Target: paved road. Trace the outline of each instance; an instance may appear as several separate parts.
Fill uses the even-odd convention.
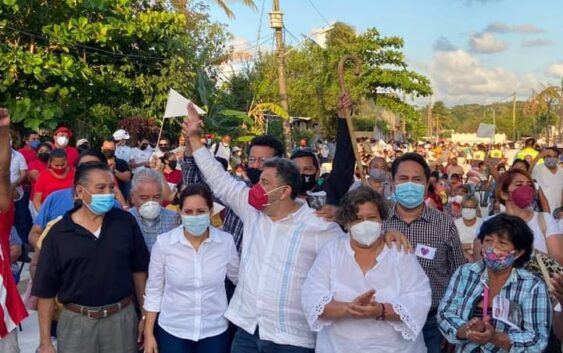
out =
[[[19,337],[19,342],[21,353],[34,353],[38,346],[39,338],[39,332],[37,316],[37,311],[29,311],[29,316],[22,324],[22,331],[18,333]],[[20,294],[24,292],[29,278],[29,273],[28,266],[27,264],[22,273],[22,279],[19,286],[20,290]]]

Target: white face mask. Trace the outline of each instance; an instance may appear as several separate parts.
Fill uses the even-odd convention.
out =
[[[62,146],[60,147],[65,147],[67,146],[69,141],[68,137],[61,135],[56,137],[56,141],[57,145]]]
[[[462,208],[461,214],[464,220],[471,220],[475,219],[477,214],[477,210],[472,208]]]
[[[451,197],[449,199],[450,204],[451,203],[456,203],[461,204],[462,200],[463,200],[463,196],[459,195]]]
[[[380,222],[368,221],[363,221],[351,227],[350,230],[351,238],[360,244],[366,246],[370,246],[380,237],[381,233],[381,228],[382,224]]]
[[[160,213],[160,209],[161,209],[160,203],[159,203],[155,201],[150,201],[145,203],[144,203],[138,210],[141,217],[147,220],[153,220],[157,218]]]

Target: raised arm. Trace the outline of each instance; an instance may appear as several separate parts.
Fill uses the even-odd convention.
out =
[[[201,127],[203,123],[192,104],[188,105],[188,118],[185,120],[183,129],[186,136],[193,151],[193,157],[199,169],[216,197],[222,201],[229,207],[244,221],[247,216],[258,211],[248,204],[248,198],[249,188],[245,183],[232,177],[229,173],[224,170],[222,166],[205,147],[201,142]]]
[[[345,118],[344,110],[350,110],[351,104],[349,93],[346,92],[340,97],[338,106],[339,108],[337,124],[336,148],[333,162],[333,166],[328,179],[324,187],[327,194],[327,203],[331,205],[338,205],[341,199],[349,189],[353,182],[354,169],[355,165],[355,159],[352,145],[348,129]]]

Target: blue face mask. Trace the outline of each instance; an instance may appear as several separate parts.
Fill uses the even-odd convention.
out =
[[[181,216],[184,229],[193,235],[197,237],[202,236],[210,225],[210,219],[209,214],[203,214],[198,216],[184,215]]]
[[[94,214],[100,216],[106,214],[114,205],[115,197],[113,193],[107,194],[92,194],[85,190],[89,194],[91,195],[91,200],[90,204],[83,202],[86,207]]]
[[[31,141],[30,146],[33,149],[38,149],[41,143],[41,141],[37,140],[33,140],[35,141]]]
[[[407,182],[405,183],[397,184],[395,187],[395,197],[398,203],[402,206],[408,209],[412,209],[418,207],[424,201],[425,189],[425,185],[411,182]]]

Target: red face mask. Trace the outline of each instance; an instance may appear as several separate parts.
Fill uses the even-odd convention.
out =
[[[265,191],[263,187],[259,184],[254,184],[251,188],[248,195],[248,203],[252,206],[258,210],[262,210],[269,205],[273,203],[268,202],[268,194],[284,186],[284,185],[278,187],[268,192]]]
[[[58,175],[62,175],[66,172],[67,168],[65,167],[61,168],[51,168],[51,169],[54,173]]]
[[[534,199],[535,195],[535,190],[532,186],[528,185],[525,185],[518,187],[511,192],[511,197],[515,204],[520,208],[524,209],[529,207],[532,203]]]

